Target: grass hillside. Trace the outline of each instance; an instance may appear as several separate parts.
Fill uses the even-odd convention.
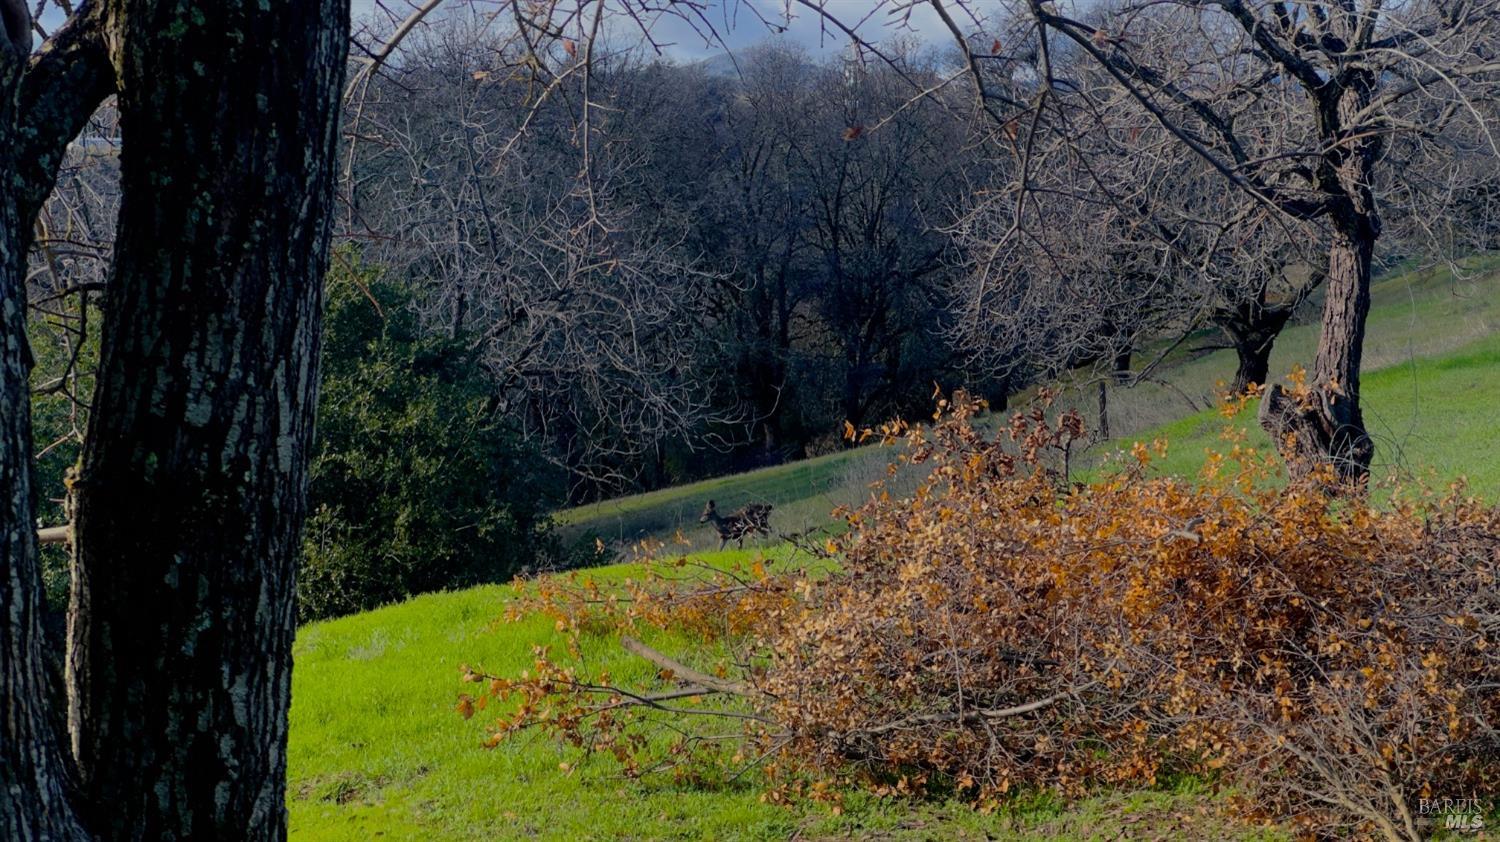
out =
[[[1364,375],[1361,389],[1366,401],[1365,420],[1378,445],[1373,469],[1376,477],[1442,483],[1464,477],[1475,494],[1492,502],[1500,498],[1500,447],[1496,447],[1496,409],[1500,396],[1500,334],[1493,334],[1441,356],[1414,359]],[[1192,475],[1203,462],[1205,452],[1218,446],[1225,421],[1217,412],[1210,410],[1187,416],[1153,431],[1169,440],[1169,454],[1160,467],[1167,472]],[[1250,445],[1263,449],[1271,446],[1270,440],[1248,412],[1233,423],[1248,432]]]
[[[1424,429],[1440,422],[1436,416],[1450,411],[1446,392],[1421,387],[1423,365],[1500,334],[1500,255],[1466,261],[1457,274],[1443,267],[1391,274],[1374,282],[1363,357],[1362,390],[1367,424],[1377,440],[1377,469],[1393,467],[1392,446],[1404,450],[1409,462],[1424,462],[1434,447],[1415,443]],[[1111,426],[1120,438],[1180,432],[1183,420],[1213,407],[1220,384],[1232,377],[1235,365],[1232,350],[1196,355],[1180,350],[1156,370],[1160,383],[1149,382],[1111,392]],[[1311,367],[1318,337],[1317,312],[1322,303],[1314,300],[1306,305],[1308,322],[1287,328],[1275,343],[1269,367],[1273,377],[1283,377],[1298,365]],[[1215,344],[1218,335],[1204,335],[1200,344]],[[1138,366],[1152,359],[1149,353],[1137,356]],[[1091,395],[1080,407],[1092,412]],[[1492,483],[1488,490],[1493,495],[1500,487]]]
[[[858,491],[882,476],[884,461],[869,447],[736,474],[566,510],[554,517],[567,538],[582,539],[599,538],[607,543],[622,544],[647,536],[666,537],[681,531],[697,550],[717,546],[717,536],[709,526],[699,524],[700,515],[708,499],[715,500],[726,514],[750,502],[771,502],[775,505],[774,522],[780,533],[797,532],[827,524],[829,511],[858,499]]]
[[[291,835],[297,840],[436,839],[644,840],[695,839],[1111,839],[1146,826],[1168,838],[1273,839],[1278,835],[1239,829],[1213,810],[1200,785],[1190,781],[1152,791],[1098,797],[1064,810],[1048,800],[1023,801],[1012,811],[986,815],[956,803],[922,804],[851,794],[838,815],[826,805],[779,806],[762,802],[754,778],[717,788],[678,786],[664,780],[631,781],[617,776],[607,763],[562,768],[577,757],[541,735],[487,750],[481,747],[483,712],[467,722],[454,711],[461,662],[479,665],[494,673],[517,674],[531,664],[533,644],[561,641],[548,619],[537,617],[509,624],[500,621],[513,589],[489,585],[460,592],[427,595],[372,612],[303,627],[296,643],[290,757]],[[609,671],[620,682],[638,684],[651,678],[654,668],[624,652],[613,637],[588,639],[585,654],[591,666]],[[641,573],[633,564],[592,569],[582,575],[605,583]],[[733,550],[701,556],[716,565],[747,564],[753,553]],[[657,636],[652,642],[670,651],[688,643]],[[780,548],[770,553],[781,563],[795,562]]]
[[[1485,342],[1500,333],[1500,255],[1463,262],[1456,273],[1444,267],[1394,273],[1372,284],[1372,304],[1364,353],[1366,421],[1377,440],[1376,476],[1431,464],[1443,478],[1467,474],[1482,497],[1500,499],[1500,469],[1471,451],[1484,435],[1484,394],[1499,394],[1488,360],[1494,346]],[[566,536],[618,544],[649,536],[666,539],[680,529],[697,550],[718,545],[711,527],[698,525],[698,515],[709,498],[728,511],[753,501],[775,504],[772,526],[785,535],[824,525],[832,508],[865,500],[870,483],[884,476],[890,452],[873,446],[570,509],[556,516]],[[1219,343],[1218,335],[1206,332],[1178,348],[1154,370],[1156,381],[1110,391],[1110,421],[1115,440],[1094,445],[1092,456],[1104,455],[1140,437],[1168,433],[1174,447],[1168,469],[1195,473],[1205,443],[1215,437],[1223,422],[1212,409],[1222,382],[1233,376],[1234,352],[1191,353],[1195,346]],[[1316,349],[1318,324],[1305,322],[1285,329],[1272,351],[1271,372],[1282,377],[1296,365],[1310,365]],[[1062,397],[1095,422],[1096,403],[1092,387]],[[1315,320],[1320,302],[1310,301],[1307,315]],[[1154,354],[1137,355],[1137,366],[1150,363]],[[1430,378],[1444,371],[1441,383]]]
[[[707,788],[622,779],[604,763],[563,768],[576,757],[541,736],[482,749],[482,714],[468,722],[454,712],[461,664],[474,664],[494,673],[515,674],[531,665],[533,645],[561,640],[546,618],[502,621],[512,588],[490,585],[461,592],[427,595],[391,607],[301,628],[296,645],[290,752],[291,832],[300,840],[429,839],[948,839],[1281,838],[1276,833],[1239,830],[1217,814],[1224,801],[1191,780],[1152,791],[1105,795],[1062,809],[1050,801],[1020,799],[1009,810],[984,816],[961,804],[901,802],[851,793],[839,815],[825,805],[777,806],[761,802],[754,779]],[[1378,474],[1434,473],[1441,480],[1467,474],[1477,492],[1500,499],[1500,448],[1491,443],[1495,397],[1500,391],[1500,260],[1471,265],[1474,276],[1459,281],[1444,272],[1413,273],[1383,280],[1375,290],[1363,392],[1368,420],[1378,439]],[[574,534],[620,539],[685,531],[699,546],[716,543],[712,532],[695,521],[709,496],[730,509],[754,500],[776,503],[772,524],[783,534],[826,523],[829,508],[860,499],[892,454],[877,447],[863,449],[565,512],[559,518]],[[1101,455],[1136,437],[1168,436],[1172,445],[1164,470],[1191,475],[1225,423],[1208,405],[1216,383],[1233,369],[1231,354],[1181,355],[1160,369],[1173,387],[1148,385],[1111,396],[1119,440],[1096,447]],[[627,683],[649,678],[653,668],[622,651],[614,638],[598,637],[586,640],[586,661]],[[1311,358],[1316,326],[1289,329],[1276,347],[1274,372]],[[798,564],[783,545],[694,556],[717,566],[744,565],[763,552],[779,564]],[[576,574],[608,584],[643,573],[634,565],[612,565]],[[1249,418],[1240,420],[1262,446],[1268,444]],[[657,638],[667,651],[690,644]]]

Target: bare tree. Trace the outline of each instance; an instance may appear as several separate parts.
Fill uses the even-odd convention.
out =
[[[350,163],[347,190],[359,189],[359,209],[350,231],[367,258],[416,285],[425,322],[433,329],[473,337],[495,382],[498,411],[529,434],[545,439],[556,459],[593,484],[616,485],[629,478],[630,465],[659,440],[735,415],[709,400],[716,372],[696,364],[712,334],[703,329],[703,295],[714,281],[688,243],[688,217],[680,202],[662,194],[662,174],[684,161],[663,162],[649,132],[659,125],[681,126],[694,97],[674,97],[658,69],[638,64],[627,54],[595,54],[587,74],[563,66],[540,95],[526,63],[531,53],[512,21],[461,9],[410,36],[380,78],[368,83],[358,111],[359,159]],[[577,45],[567,58],[583,61]]]
[[[1057,125],[1085,123],[1093,106],[1125,98],[1233,188],[1287,219],[1326,225],[1326,295],[1313,374],[1318,399],[1302,406],[1274,387],[1267,392],[1262,420],[1303,462],[1330,463],[1344,482],[1364,479],[1374,450],[1359,405],[1359,375],[1373,261],[1381,229],[1381,196],[1392,175],[1381,165],[1392,142],[1469,127],[1481,135],[1490,129],[1480,104],[1492,98],[1500,70],[1495,54],[1500,12],[1492,3],[1421,2],[1386,6],[1378,2],[1294,3],[1233,0],[1173,0],[1167,3],[1121,3],[1087,21],[1037,1],[1019,9],[1034,25],[1033,47],[1050,119]],[[1104,86],[1083,86],[1051,59],[1057,42],[1104,71]]]
[[[910,83],[936,83],[938,70],[898,44],[881,52],[892,63],[845,61],[822,67],[792,53],[749,54],[729,78],[637,59],[632,49],[606,49],[589,24],[572,40],[566,25],[528,41],[529,26],[485,13],[479,3],[425,18],[383,62],[381,76],[363,82],[346,130],[360,157],[346,167],[350,234],[370,258],[420,285],[428,324],[478,332],[502,398],[575,472],[604,483],[669,438],[754,439],[775,459],[797,380],[806,406],[837,392],[815,415],[824,427],[877,413],[924,411],[932,374],[951,370],[953,355],[943,342],[938,276],[946,269],[944,225],[960,191],[962,125],[924,101],[910,102]],[[629,17],[630,3],[601,10],[600,32]],[[560,4],[551,12],[571,25],[588,23]]]
[[[725,350],[733,369],[734,399],[744,401],[752,413],[752,438],[760,443],[761,459],[778,460],[782,451],[806,436],[807,418],[798,409],[807,386],[799,368],[798,350],[806,347],[810,327],[805,306],[813,294],[807,268],[810,252],[807,196],[798,179],[811,91],[807,83],[812,62],[804,52],[763,47],[739,58],[740,78],[723,81],[718,106],[721,116],[712,140],[722,159],[706,189],[710,198],[700,206],[696,236],[715,265],[719,280],[708,300],[710,317],[727,338]]]
[[[952,111],[964,101],[991,123],[993,142],[1011,155],[991,222],[970,228],[997,241],[1031,239],[1014,253],[1047,253],[1056,279],[1093,276],[1096,280],[1059,291],[1112,316],[1099,324],[1040,327],[1058,313],[1057,306],[1036,307],[1009,319],[1036,322],[1040,333],[1115,350],[1063,354],[1062,359],[1118,359],[1140,344],[1129,336],[1168,325],[1217,324],[1241,357],[1235,386],[1266,380],[1270,344],[1297,305],[1325,284],[1320,346],[1314,362],[1315,406],[1296,406],[1278,389],[1267,390],[1265,421],[1278,434],[1295,431],[1301,457],[1330,464],[1344,481],[1361,481],[1374,454],[1358,401],[1365,314],[1383,218],[1399,219],[1403,242],[1462,248],[1483,238],[1494,187],[1457,162],[1490,156],[1497,8],[1480,3],[1278,2],[1271,0],[1170,0],[1166,4],[1122,2],[1081,11],[1033,0],[986,4],[957,0],[878,4],[857,13],[818,0],[799,0],[782,11],[814,16],[828,36],[855,41],[861,59],[883,64],[905,85],[905,98],[866,123],[871,135],[894,128],[893,118],[920,102]],[[558,2],[513,15],[506,74],[535,93],[520,130],[530,129],[544,99],[569,97],[575,124],[592,128],[608,110],[589,92],[605,45],[627,30],[658,50],[648,21],[662,10],[625,0],[590,5]],[[931,14],[953,35],[958,69],[913,74],[898,51],[871,33],[883,21],[906,22],[916,13]],[[1171,308],[1135,307],[1131,316],[1114,304],[1160,290],[1174,282]],[[702,7],[685,4],[667,11],[690,21],[709,42],[718,35]],[[1055,232],[1031,233],[1061,219],[1089,222],[1071,248]],[[411,30],[436,4],[422,3],[391,19],[397,35]],[[600,147],[587,131],[578,134],[587,182]],[[1457,226],[1423,224],[1423,218],[1439,208],[1453,208],[1466,219]],[[1002,295],[972,302],[977,314],[1006,313],[1014,302]],[[1138,187],[1182,183],[1167,177],[1185,167],[1192,190],[1169,194]],[[1083,237],[1102,235],[1112,244],[1103,255],[1082,255]],[[392,63],[387,43],[366,51],[372,67]],[[1394,179],[1390,162],[1410,162],[1411,179]],[[760,388],[756,404],[770,404],[776,389]],[[1065,207],[1044,210],[1061,189]],[[1014,346],[1000,342],[996,355],[1009,359]],[[871,370],[856,352],[853,367]]]
[[[117,112],[108,103],[96,113],[64,155],[53,191],[39,212],[27,278],[30,341],[37,366],[33,372],[33,419],[37,436],[37,494],[55,504],[39,516],[45,522],[64,523],[65,471],[76,463],[84,440],[97,365],[98,330],[119,205],[119,129]]]
[[[842,380],[838,390],[839,419],[862,427],[874,410],[913,411],[912,398],[926,403],[932,391],[926,375],[945,367],[922,356],[942,348],[939,287],[949,241],[939,231],[950,222],[954,199],[963,183],[962,127],[923,103],[905,108],[908,79],[935,79],[936,74],[898,44],[887,52],[899,63],[892,67],[845,60],[823,72],[815,94],[815,111],[802,148],[803,174],[810,196],[810,243],[815,254],[819,314]],[[878,131],[865,131],[882,120]]]

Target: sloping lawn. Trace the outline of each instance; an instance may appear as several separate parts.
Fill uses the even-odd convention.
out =
[[[462,663],[514,675],[531,665],[533,645],[561,641],[548,619],[502,620],[512,588],[489,586],[416,598],[401,604],[300,629],[295,652],[290,758],[291,831],[295,839],[836,839],[1220,839],[1281,837],[1236,827],[1217,814],[1223,800],[1190,781],[1157,791],[1104,795],[1064,807],[1045,799],[1020,799],[1006,811],[986,815],[955,803],[915,803],[850,793],[838,816],[826,805],[777,806],[761,802],[754,775],[730,786],[703,788],[621,778],[607,761],[572,767],[578,756],[539,736],[482,749],[484,712],[467,722],[454,711]],[[1500,393],[1500,282],[1490,261],[1476,280],[1456,282],[1441,273],[1412,273],[1377,284],[1363,387],[1367,423],[1377,438],[1376,477],[1416,477],[1436,484],[1465,475],[1480,497],[1500,501],[1500,448],[1494,441]],[[685,531],[698,547],[713,543],[713,533],[695,522],[704,500],[714,496],[726,509],[761,500],[778,505],[771,525],[784,533],[826,523],[829,509],[864,496],[892,453],[872,447],[560,513],[564,528],[614,541]],[[1095,456],[1138,440],[1166,436],[1171,448],[1159,470],[1196,476],[1207,450],[1218,448],[1225,419],[1212,410],[1187,412],[1185,393],[1202,407],[1216,380],[1233,370],[1232,354],[1217,352],[1164,367],[1174,386],[1116,390],[1117,441],[1096,447]],[[590,668],[607,670],[621,683],[645,684],[654,670],[607,638],[591,638],[583,649]],[[1279,373],[1311,358],[1315,326],[1290,329],[1278,343],[1272,370]],[[643,574],[639,567],[618,564],[577,574],[606,583]],[[762,550],[694,554],[715,565],[745,564]],[[1270,447],[1250,412],[1235,420],[1255,447]],[[764,552],[774,564],[797,564],[785,544]],[[666,651],[685,651],[691,641],[656,638]]]
[[[1500,446],[1494,441],[1500,428],[1500,335],[1493,335],[1437,358],[1420,358],[1362,376],[1362,391],[1367,426],[1375,438],[1377,450],[1373,470],[1374,479],[1420,480],[1437,486],[1464,476],[1474,494],[1490,502],[1500,501]],[[1227,421],[1213,410],[1200,412],[1142,434],[1136,438],[1166,437],[1170,452],[1160,467],[1165,472],[1196,476],[1208,451],[1224,447],[1220,437]],[[1272,444],[1255,421],[1253,407],[1231,423],[1247,432],[1250,445],[1264,450]]]
[[[824,525],[834,507],[859,501],[861,489],[882,474],[886,456],[872,446],[672,487],[564,510],[554,516],[565,539],[588,542],[595,538],[620,546],[644,536],[665,537],[680,531],[698,549],[710,549],[718,544],[712,529],[698,523],[706,501],[714,499],[725,513],[752,502],[772,502],[775,506],[772,525],[785,534]]]
[[[486,751],[482,746],[484,712],[467,722],[454,711],[461,663],[472,663],[495,673],[516,674],[530,665],[532,644],[560,640],[549,620],[537,617],[509,624],[500,620],[513,590],[491,585],[460,592],[427,595],[390,607],[302,628],[296,643],[290,754],[291,833],[297,840],[440,839],[646,840],[669,839],[1111,839],[1144,827],[1164,838],[1262,839],[1279,837],[1235,827],[1218,813],[1216,802],[1191,780],[1163,790],[1105,795],[1065,808],[1045,798],[1022,801],[1010,811],[984,815],[963,804],[910,802],[850,793],[839,816],[826,805],[806,804],[790,808],[763,803],[753,774],[734,786],[707,789],[673,785],[667,779],[632,781],[618,776],[608,760],[565,770],[560,764],[577,762],[577,755],[538,735]],[[639,685],[651,679],[654,669],[620,649],[615,639],[587,642],[585,653],[591,667],[606,669],[619,681]],[[641,573],[629,564],[584,573],[603,582]],[[709,556],[715,564],[743,564],[752,553],[732,551]],[[689,641],[656,638],[655,643],[668,651],[683,651]]]
[[[1500,255],[1467,260],[1465,273],[1457,278],[1445,269],[1411,271],[1382,277],[1372,284],[1372,301],[1363,353],[1363,382],[1381,371],[1451,354],[1500,332]],[[1178,345],[1153,369],[1151,378],[1130,388],[1109,389],[1110,428],[1116,440],[1127,443],[1143,436],[1151,437],[1162,427],[1176,428],[1181,421],[1215,405],[1219,393],[1233,375],[1237,363],[1232,350],[1199,351],[1223,343],[1217,331],[1204,330]],[[1318,339],[1318,301],[1307,303],[1302,321],[1286,328],[1274,343],[1269,372],[1274,381],[1285,377],[1296,366],[1312,367]],[[1070,377],[1060,398],[1061,404],[1082,412],[1090,429],[1097,428],[1097,388],[1090,372]],[[1136,371],[1155,361],[1162,348],[1138,352],[1133,363]],[[1409,413],[1410,406],[1386,401],[1387,415],[1398,410]],[[1376,433],[1382,433],[1377,417],[1366,417]]]

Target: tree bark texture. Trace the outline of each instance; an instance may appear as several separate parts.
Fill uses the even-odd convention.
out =
[[[1314,401],[1295,401],[1279,388],[1268,389],[1260,412],[1261,422],[1277,441],[1295,473],[1319,464],[1330,464],[1340,485],[1361,486],[1367,480],[1375,446],[1366,431],[1359,402],[1361,355],[1368,311],[1373,250],[1381,229],[1373,191],[1373,170],[1383,148],[1377,132],[1347,137],[1344,127],[1369,105],[1377,80],[1366,70],[1352,68],[1329,82],[1318,101],[1318,124],[1326,145],[1316,175],[1326,195],[1332,229],[1320,337],[1313,370]]]
[[[55,696],[51,691],[44,650],[42,582],[36,543],[31,479],[32,451],[29,388],[30,357],[25,334],[25,227],[19,221],[17,202],[0,199],[0,706],[0,839],[19,841],[87,839],[70,809],[72,783],[61,737],[60,718],[50,705]],[[10,160],[0,159],[0,184],[11,183],[15,173]],[[0,146],[5,146],[9,133],[0,129]]]
[[[1217,318],[1221,328],[1235,350],[1237,358],[1237,370],[1230,391],[1235,394],[1242,394],[1253,385],[1266,385],[1269,381],[1269,360],[1275,341],[1295,311],[1295,305],[1266,305],[1262,300],[1243,304],[1231,310],[1222,311]]]
[[[294,567],[299,550],[315,402],[322,278],[327,259],[337,105],[344,67],[348,8],[336,0],[186,4],[116,0],[111,5],[122,134],[122,201],[95,399],[79,478],[69,633],[69,723],[88,826],[108,839],[276,839],[285,837],[285,760],[294,620]]]
[[[348,4],[337,0],[229,0],[199,4],[120,0],[83,3],[37,55],[30,55],[29,15],[21,0],[0,1],[0,263],[0,726],[0,839],[282,839],[286,834],[284,795],[294,590],[316,390],[321,285],[327,258],[336,118],[348,32]],[[66,716],[52,704],[42,647],[41,588],[32,505],[29,357],[25,342],[24,265],[32,227],[67,146],[100,101],[117,92],[122,131],[122,208],[107,301],[95,398],[76,494]]]
[[[75,781],[66,743],[54,674],[49,666],[43,622],[44,602],[33,499],[33,450],[29,377],[32,363],[26,336],[26,258],[37,208],[53,184],[56,164],[66,143],[89,113],[75,117],[81,102],[90,114],[103,93],[97,74],[101,61],[77,61],[67,93],[38,99],[52,87],[62,56],[71,61],[77,44],[74,30],[62,31],[56,48],[35,59],[30,56],[29,16],[18,2],[0,2],[0,112],[0,221],[0,840],[83,840],[88,838],[73,809]]]

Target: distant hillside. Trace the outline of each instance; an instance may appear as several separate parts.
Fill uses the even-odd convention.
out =
[[[726,78],[738,78],[740,74],[736,59],[726,52],[694,62],[692,66],[710,76]]]
[[[1376,476],[1432,465],[1445,478],[1466,471],[1478,493],[1500,500],[1500,453],[1486,443],[1490,396],[1500,394],[1500,363],[1489,339],[1500,335],[1500,255],[1467,261],[1461,278],[1442,268],[1393,273],[1374,283],[1365,352],[1367,419],[1377,440]],[[556,515],[566,537],[577,540],[597,538],[616,545],[648,536],[668,540],[680,530],[696,550],[717,546],[717,536],[697,518],[708,498],[729,510],[756,501],[775,505],[771,526],[784,535],[825,526],[833,508],[867,500],[870,484],[885,477],[892,450],[869,446],[826,456],[569,509]],[[1198,342],[1185,343],[1158,366],[1152,382],[1110,392],[1112,441],[1096,444],[1084,458],[1098,458],[1139,437],[1167,433],[1173,444],[1168,470],[1193,473],[1223,423],[1213,408],[1220,384],[1232,376],[1236,364],[1232,350],[1193,353],[1194,345],[1216,343],[1218,336],[1205,332]],[[1274,347],[1271,370],[1281,376],[1298,364],[1310,365],[1316,346],[1318,325],[1306,322],[1286,329]],[[1092,387],[1063,394],[1062,404],[1074,406],[1096,425],[1097,404]],[[1151,362],[1152,353],[1137,354],[1137,367]],[[1463,452],[1464,442],[1481,452]]]

